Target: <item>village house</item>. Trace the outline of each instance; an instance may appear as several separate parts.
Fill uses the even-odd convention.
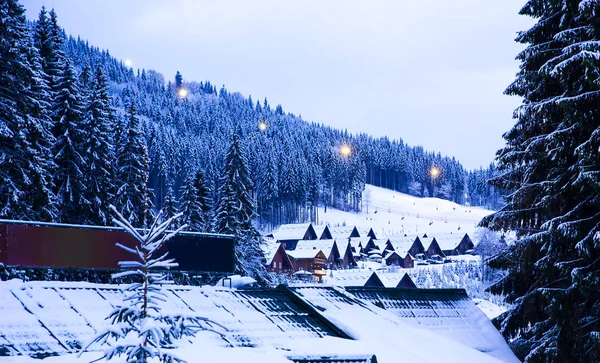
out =
[[[277,242],[282,243],[286,250],[294,250],[298,241],[301,240],[314,240],[318,239],[317,234],[311,222],[307,224],[287,224],[281,225],[277,231],[265,237],[273,237]]]
[[[323,271],[327,264],[327,258],[325,254],[320,250],[306,249],[297,249],[293,251],[286,251],[287,255],[288,255],[293,266],[293,270],[296,272],[301,271],[306,271],[318,276],[322,276],[324,273]]]
[[[274,243],[269,245],[270,248],[265,248],[265,255],[267,263],[266,267],[268,272],[278,273],[291,273],[294,271],[294,267],[289,257],[282,244],[278,243]]]
[[[329,230],[331,234],[333,239],[340,240],[344,239],[347,240],[350,238],[357,237],[361,237],[361,236],[357,228],[353,226],[343,226],[333,227],[329,226]]]
[[[331,239],[325,239],[321,240],[299,240],[296,246],[295,251],[306,250],[322,251],[326,258],[326,263],[325,268],[332,269],[342,267],[342,261],[340,253],[337,245],[335,240]]]
[[[425,234],[424,236],[420,238],[420,240],[422,244],[425,248],[424,254],[426,259],[430,259],[434,256],[440,256],[441,258],[445,257],[445,255],[443,251],[439,245],[435,237],[429,237]]]
[[[336,243],[341,254],[341,267],[344,268],[353,268],[357,267],[356,258],[355,260],[353,249],[351,243],[349,242],[346,243],[345,247],[343,247],[343,243],[338,243],[336,240]]]
[[[466,232],[464,235],[457,233],[446,233],[442,234],[436,234],[435,239],[445,255],[447,256],[464,255],[467,251],[473,250],[474,244]]]

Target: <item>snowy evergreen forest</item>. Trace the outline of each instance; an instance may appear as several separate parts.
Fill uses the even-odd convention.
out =
[[[59,24],[55,12],[42,10],[37,21],[27,23],[20,9],[3,12],[0,104],[2,121],[0,136],[2,149],[0,218],[110,225],[107,206],[112,203],[135,225],[144,225],[159,209],[168,210],[167,216],[181,209],[192,230],[207,231],[216,230],[215,217],[226,152],[237,132],[240,137],[240,147],[249,171],[249,191],[256,204],[259,225],[266,228],[282,223],[315,220],[317,205],[358,211],[365,182],[419,196],[435,196],[464,204],[467,194],[470,203],[497,207],[501,202],[497,192],[486,186],[487,169],[468,174],[457,160],[408,146],[400,140],[376,139],[364,134],[358,135],[305,121],[299,116],[285,113],[281,106],[271,107],[267,100],[255,101],[206,82],[188,82],[178,73],[171,83],[157,72],[144,70],[133,71],[111,56],[79,39],[68,37]],[[441,172],[434,178],[429,173],[433,166]],[[3,8],[19,6],[11,0]],[[343,147],[350,153],[339,152]]]
[[[501,318],[501,329],[517,356],[526,362],[600,362],[600,91],[600,0],[566,1],[528,0],[520,13],[538,20],[530,29],[519,33],[516,40],[527,46],[517,57],[521,64],[519,73],[505,93],[522,97],[522,105],[513,113],[517,123],[504,136],[507,145],[498,152],[498,175],[492,179],[493,185],[514,191],[507,196],[507,206],[483,220],[482,225],[495,229],[516,231],[520,239],[490,261],[489,266],[508,270],[507,276],[494,286],[494,291],[506,293],[509,303],[514,303],[514,308]]]

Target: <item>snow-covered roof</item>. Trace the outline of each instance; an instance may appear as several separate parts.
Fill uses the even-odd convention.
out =
[[[356,226],[357,230],[359,233],[360,237],[367,237],[369,233],[369,232],[373,231],[373,233],[376,237],[377,236],[374,231],[371,227],[360,227]]]
[[[301,250],[317,250],[315,251],[321,250],[325,255],[328,259],[330,255],[336,242],[335,240],[331,239],[325,239],[323,240],[302,240],[298,241],[295,249],[296,251]],[[337,251],[340,252],[342,251]]]
[[[256,289],[235,290],[211,287],[170,286],[166,288],[167,298],[162,305],[163,313],[199,314],[223,326],[215,328],[232,344],[231,348],[219,335],[205,331],[176,351],[192,361],[199,355],[223,362],[286,362],[285,357],[340,357],[337,361],[349,362],[341,357],[370,357],[376,355],[378,363],[396,363],[401,356],[403,360],[436,363],[443,361],[478,362],[485,363],[497,362],[492,355],[506,362],[517,361],[490,322],[466,297],[465,292],[444,289],[440,299],[420,293],[418,289],[399,297],[392,293],[388,299],[378,295],[394,289],[349,288],[345,291],[337,288],[315,286],[298,288]],[[38,282],[24,283],[14,280],[0,283],[0,350],[10,355],[46,356],[59,354],[57,358],[48,358],[50,363],[80,363],[93,361],[97,353],[87,353],[79,360],[75,355],[82,343],[90,340],[99,331],[105,330],[109,322],[104,319],[124,297],[122,292],[128,285],[108,285],[66,282]],[[462,333],[476,330],[482,337],[459,345]],[[472,306],[483,316],[482,320],[474,316]],[[34,362],[24,357],[20,362]],[[486,338],[486,345],[478,346]],[[407,314],[398,314],[403,308]],[[461,298],[453,297],[453,291]]]
[[[374,272],[373,271],[353,269],[347,270],[333,270],[323,277],[323,280],[326,285],[337,286],[364,286]]]
[[[401,279],[406,275],[406,271],[400,271],[398,272],[378,272],[377,274],[380,279],[384,285],[385,287],[392,288],[396,288]]]
[[[263,244],[261,247],[264,253],[267,264],[270,264],[275,256],[277,251],[281,244],[277,242],[272,241],[268,241],[268,242]]]
[[[398,362],[401,356],[402,361],[427,362],[468,362],[472,361],[489,362],[519,362],[502,337],[490,321],[469,299],[464,290],[389,289],[383,288],[354,287],[340,288],[333,287],[327,288],[308,286],[309,287],[290,287],[297,295],[320,311],[323,316],[334,322],[352,337],[356,337],[375,351],[379,362]],[[380,347],[393,347],[405,353],[398,356],[387,355],[393,352]]]
[[[315,258],[319,253],[319,252],[323,252],[319,249],[315,249],[309,248],[311,249],[298,249],[291,251],[286,251],[288,255],[289,256],[294,258],[295,259]]]
[[[366,288],[358,289],[348,288],[348,291],[364,300],[368,301],[393,313],[402,321],[412,326],[428,330],[464,344],[506,362],[514,362],[518,361],[507,345],[504,339],[486,316],[469,298],[464,290],[450,289],[382,289]]]
[[[59,354],[77,352],[82,343],[90,341],[97,333],[108,327],[109,321],[105,320],[116,304],[121,304],[124,297],[122,290],[128,285],[106,285],[83,283],[38,282],[28,283],[10,281],[0,283],[0,351],[6,349],[10,355]],[[296,303],[284,291],[275,289],[259,289],[237,290],[209,287],[169,286],[167,290],[167,300],[162,307],[164,313],[184,310],[187,314],[196,312],[226,327],[229,340],[238,346],[267,344],[282,348],[289,339],[307,338],[319,338],[340,335]],[[215,335],[213,344],[222,345],[223,341]]]
[[[445,251],[448,250],[453,250],[458,246],[465,236],[465,233],[440,233],[433,236],[436,240],[441,249]]]
[[[329,229],[334,239],[339,240],[343,239],[346,240],[349,238],[355,227],[353,226],[345,226],[333,227],[329,226]]]
[[[406,236],[408,237],[404,237],[392,238],[388,239],[394,248],[395,251],[399,254],[405,256],[405,255],[412,246],[414,244],[416,237],[410,237]]]
[[[310,223],[305,223],[303,224],[287,224],[281,225],[277,231],[273,233],[273,237],[278,241],[287,240],[299,240],[304,238],[307,232],[311,225]]]
[[[326,227],[327,229],[327,225],[323,224],[321,225],[313,225],[313,227],[316,233],[317,237],[317,238],[321,238],[322,235],[325,229]]]

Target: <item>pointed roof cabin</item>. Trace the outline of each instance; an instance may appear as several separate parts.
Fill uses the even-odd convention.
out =
[[[272,234],[273,238],[279,243],[283,243],[286,250],[294,250],[298,241],[301,240],[314,240],[318,239],[317,234],[311,222],[306,224],[287,224],[281,225],[277,231]]]
[[[361,238],[362,237],[370,237],[376,240],[377,240],[377,237],[374,231],[371,227],[356,227],[357,230]]]
[[[327,262],[327,268],[332,268],[335,266],[340,265],[341,255],[335,240],[331,239],[325,239],[321,240],[299,240],[296,246],[295,251],[306,250],[318,250],[322,251],[326,258]]]
[[[449,232],[451,233],[444,233],[436,234],[435,238],[439,246],[446,256],[455,255],[463,255],[469,250],[471,250],[475,247],[471,239],[466,232],[463,236],[463,234]]]
[[[346,240],[353,237],[359,237],[361,236],[357,228],[352,226],[347,226],[331,227],[330,225],[329,230],[333,238],[337,240],[346,239]]]
[[[331,233],[328,225],[313,225],[313,226],[318,237],[318,239],[334,239]]]

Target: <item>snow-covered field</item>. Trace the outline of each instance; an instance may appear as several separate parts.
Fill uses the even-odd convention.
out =
[[[323,208],[319,208],[318,224],[343,225],[353,225],[361,227],[371,227],[377,235],[405,234],[417,234],[443,232],[465,232],[472,236],[476,226],[483,217],[493,212],[479,207],[463,206],[446,200],[435,198],[420,198],[367,184],[363,196],[363,204],[361,213],[346,212],[329,208],[326,213]]]

